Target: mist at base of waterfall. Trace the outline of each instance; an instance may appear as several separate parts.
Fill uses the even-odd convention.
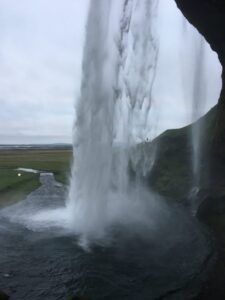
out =
[[[148,191],[144,187],[141,193],[131,189],[129,194],[125,196],[118,195],[111,193],[110,198],[106,201],[108,204],[100,216],[99,209],[93,207],[91,212],[90,207],[86,209],[78,206],[71,210],[63,205],[54,207],[40,206],[37,201],[28,207],[26,200],[22,202],[17,206],[7,208],[4,215],[9,217],[14,223],[18,223],[35,232],[44,232],[64,236],[74,236],[77,240],[79,245],[85,249],[89,249],[95,245],[100,245],[108,247],[114,244],[114,238],[123,235],[128,236],[135,241],[136,238],[147,241],[158,238],[169,225],[172,229],[171,224],[176,220],[176,212],[164,202],[162,198]]]
[[[192,295],[197,293],[207,272],[212,250],[210,238],[204,228],[182,208],[177,205],[168,205],[157,195],[150,192],[140,185],[129,189],[128,196],[121,200],[115,190],[111,190],[111,197],[102,217],[98,213],[99,219],[93,219],[89,209],[85,215],[83,208],[75,210],[76,214],[65,206],[66,189],[55,182],[53,175],[48,173],[41,177],[41,187],[29,195],[25,200],[0,210],[0,241],[2,249],[0,260],[1,269],[0,274],[8,274],[1,279],[2,289],[6,290],[10,281],[10,295],[16,299],[24,299],[28,297],[35,300],[45,297],[52,300],[65,298],[69,291],[81,293],[94,300],[133,299],[155,299],[160,296],[169,294],[173,290],[174,300],[179,294],[180,299],[188,299],[188,295]]]
[[[99,214],[99,210],[91,215],[89,209],[84,213],[86,209],[77,207],[76,210],[69,210],[64,203],[65,199],[60,195],[58,195],[59,188],[46,195],[43,185],[39,190],[35,191],[23,201],[5,208],[0,211],[0,217],[3,221],[3,226],[6,219],[13,225],[7,225],[7,228],[18,226],[27,230],[28,235],[33,231],[33,237],[41,235],[46,238],[69,237],[84,250],[89,252],[97,246],[110,249],[128,249],[132,247],[138,252],[139,247],[144,246],[147,252],[152,248],[151,250],[160,253],[160,257],[166,254],[170,247],[178,247],[181,255],[183,251],[179,245],[184,244],[193,239],[196,234],[201,236],[201,228],[198,228],[198,222],[189,215],[190,214],[176,204],[167,204],[164,199],[158,195],[151,192],[141,185],[137,188],[131,188],[128,197],[121,198],[115,193],[111,195],[102,217]],[[4,225],[0,230],[5,230]]]
[[[211,249],[209,237],[199,224],[180,208],[175,206],[168,211],[162,211],[150,222],[135,223],[143,213],[138,214],[136,209],[136,220],[127,219],[124,211],[122,224],[117,222],[105,229],[105,234],[98,239],[90,240],[85,239],[81,234],[76,234],[74,230],[75,226],[68,221],[68,212],[63,204],[63,200],[53,196],[46,199],[45,194],[31,195],[27,199],[0,211],[0,239],[2,251],[0,258],[1,271],[0,275],[7,274],[1,278],[1,287],[7,292],[10,284],[10,296],[14,299],[23,299],[27,298],[37,300],[44,297],[50,300],[62,299],[71,293],[84,295],[94,300],[125,300],[136,299],[151,300],[161,297],[168,299],[188,299],[199,291],[207,270]],[[150,205],[148,209],[156,209]],[[172,298],[170,294],[171,290],[173,293]]]
[[[105,207],[101,211],[101,215],[99,212],[99,208],[94,206],[90,207],[84,207],[80,201],[81,206],[77,206],[67,212],[70,214],[72,227],[75,233],[81,236],[82,241],[86,243],[109,243],[114,230],[125,231],[131,231],[143,237],[146,233],[146,238],[157,234],[158,228],[162,228],[170,219],[170,211],[167,206],[160,197],[148,191],[143,188],[140,193],[140,187],[138,193],[135,188],[131,188],[128,194],[123,195],[111,192],[108,196]]]
[[[65,206],[66,191],[63,187],[59,187],[50,173],[45,176],[42,176],[42,186],[36,191],[32,193],[24,200],[18,203],[5,208],[0,211],[0,218],[7,219],[13,224],[17,224],[37,234],[41,233],[47,236],[69,236],[75,239],[80,246],[85,250],[89,250],[97,245],[114,248],[115,244],[120,245],[122,241],[127,239],[134,244],[141,242],[147,244],[158,243],[161,239],[165,240],[169,237],[171,244],[175,243],[182,239],[185,225],[183,227],[183,212],[175,206],[169,205],[159,196],[151,192],[141,185],[130,187],[129,192],[122,196],[112,189],[109,195],[110,199],[106,199],[107,207],[106,205],[100,216],[98,207],[94,211],[94,205],[91,212],[89,208],[76,206],[72,211],[71,207]]]

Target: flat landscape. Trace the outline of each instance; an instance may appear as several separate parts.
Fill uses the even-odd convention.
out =
[[[21,168],[33,169],[39,171],[45,171],[54,173],[56,180],[67,185],[70,172],[70,164],[72,160],[72,151],[68,148],[64,149],[60,147],[55,149],[47,147],[37,148],[24,148],[6,148],[0,149],[0,206],[18,201],[26,197],[31,192],[40,186],[38,173],[31,173],[16,169]]]

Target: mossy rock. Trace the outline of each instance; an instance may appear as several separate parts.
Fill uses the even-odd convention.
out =
[[[203,133],[201,136],[202,154],[201,166],[202,188],[206,188],[208,183],[206,178],[208,173],[209,164],[211,160],[210,148],[212,144],[212,139],[215,122],[217,111],[217,107],[215,106],[204,116],[194,123],[182,128],[169,130],[166,131],[151,142],[142,144],[138,146],[145,155],[150,156],[152,150],[157,149],[156,153],[155,162],[150,172],[145,173],[143,180],[149,187],[161,195],[176,201],[183,201],[188,195],[193,184],[192,159],[192,147],[191,136],[192,130],[195,130],[195,126],[201,126],[204,128]]]

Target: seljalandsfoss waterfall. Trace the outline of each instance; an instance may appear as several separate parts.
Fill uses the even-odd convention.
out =
[[[149,138],[146,132],[146,128],[152,130],[151,138],[157,133],[153,131],[155,119],[151,120],[151,111],[154,104],[154,83],[156,79],[159,50],[159,41],[157,35],[157,17],[159,4],[157,0],[139,1],[120,1],[116,3],[98,0],[99,1],[91,1],[86,31],[86,40],[83,59],[83,75],[81,89],[81,94],[76,107],[76,119],[74,127],[74,163],[67,207],[75,230],[85,238],[89,239],[99,238],[107,228],[119,224],[134,226],[138,223],[151,228],[156,218],[166,220],[169,209],[159,199],[155,200],[155,195],[141,183],[140,176],[142,176],[145,168],[151,169],[157,151],[154,146],[148,153],[150,165],[144,166],[137,171],[139,173],[135,180],[130,181],[129,165],[136,162],[139,158],[133,149],[138,141],[145,142]],[[202,91],[204,87],[204,76],[202,72],[204,65],[204,39],[198,35],[194,40],[193,69],[192,77],[186,88],[189,93],[189,101],[193,103],[190,109],[192,113],[190,122],[195,122],[204,112],[202,107],[205,97]],[[199,189],[199,174],[201,125],[197,124],[193,128],[190,139],[192,144],[192,153],[193,185],[190,191],[191,195]]]
[[[223,185],[222,180],[218,179],[223,170],[217,155],[212,150],[213,136],[219,123],[216,104],[219,97],[221,85],[220,75],[221,69],[216,55],[212,50],[218,51],[215,45],[209,46],[210,38],[201,27],[199,33],[188,21],[195,25],[196,18],[189,17],[189,13],[182,1],[164,0],[90,0],[85,31],[79,96],[75,100],[73,136],[73,157],[67,186],[61,181],[56,169],[15,168],[16,172],[32,172],[40,179],[39,187],[22,200],[0,208],[0,299],[25,300],[86,300],[169,300],[190,299],[207,300],[202,292],[219,257],[211,223],[215,226],[215,217],[210,215],[209,202]],[[217,213],[223,206],[220,202],[213,211]],[[3,298],[1,290],[6,292],[11,298]],[[214,203],[223,197],[222,191]],[[213,166],[219,166],[218,174]]]
[[[129,180],[128,165],[131,158],[130,154],[132,146],[138,137],[143,137],[143,131],[146,127],[151,106],[152,92],[157,66],[158,44],[153,32],[155,18],[157,6],[157,1],[148,1],[141,3],[137,1],[127,1],[113,4],[109,1],[92,1],[89,12],[83,62],[83,76],[80,99],[77,104],[77,113],[74,132],[74,164],[68,206],[74,220],[74,229],[92,238],[96,235],[102,234],[107,227],[122,222],[128,223],[136,220],[140,223],[148,222],[145,204],[146,192],[143,187]],[[157,215],[157,206],[155,202],[153,209]],[[114,11],[122,13],[116,16]]]

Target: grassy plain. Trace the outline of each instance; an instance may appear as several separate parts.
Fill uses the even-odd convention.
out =
[[[36,170],[53,172],[57,181],[67,184],[69,176],[72,157],[72,151],[68,149],[20,149],[12,149],[6,150],[0,150],[0,206],[18,201],[26,197],[32,191],[40,186],[39,179],[39,174],[25,172],[16,170],[18,168],[27,168]],[[21,176],[17,175],[21,172]]]

